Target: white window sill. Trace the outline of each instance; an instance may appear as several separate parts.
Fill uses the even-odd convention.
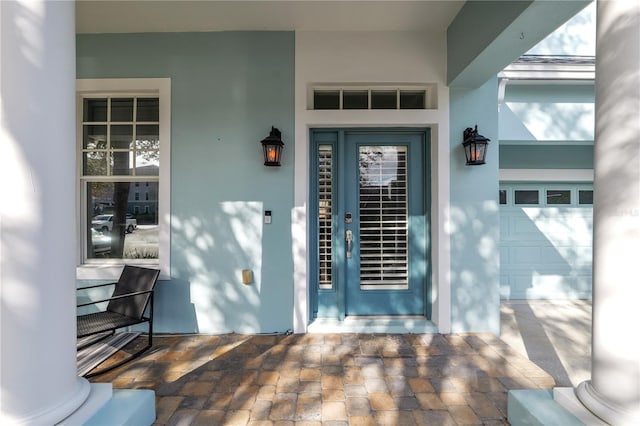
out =
[[[124,264],[85,264],[76,267],[76,280],[102,280],[117,281],[121,274]],[[159,269],[160,268],[158,264],[142,264],[128,263],[135,266]],[[168,280],[171,278],[161,272],[158,280]]]

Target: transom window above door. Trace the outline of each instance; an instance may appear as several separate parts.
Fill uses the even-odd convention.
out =
[[[406,85],[400,86],[378,85],[317,85],[310,87],[308,94],[308,109],[313,110],[421,110],[437,108],[436,89],[435,84],[424,84],[422,85]]]

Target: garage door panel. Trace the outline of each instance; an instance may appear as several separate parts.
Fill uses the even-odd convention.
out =
[[[512,232],[510,236],[512,239],[519,240],[524,239],[535,238],[539,236],[540,232],[534,221],[533,221],[522,212],[516,216],[512,217]]]
[[[592,205],[579,205],[575,196],[579,189],[589,188],[588,185],[573,184],[573,189],[570,185],[559,184],[555,186],[572,191],[572,206],[543,205],[545,197],[540,196],[541,206],[514,205],[511,196],[507,197],[511,204],[501,206],[500,214],[501,222],[501,265],[500,290],[502,298],[511,299],[589,298],[591,294],[592,240]],[[511,188],[500,185],[510,195],[518,188],[530,189],[537,188],[543,195],[546,188],[542,185],[512,184]]]
[[[536,265],[540,263],[541,257],[540,248],[536,246],[523,246],[519,247],[511,247],[510,253],[512,262],[517,265]]]
[[[510,276],[501,276],[501,297],[504,299],[563,299],[567,298],[574,299],[582,299],[589,298],[591,294],[591,275],[585,275],[570,276],[558,275],[530,274],[517,274],[511,273]]]
[[[540,259],[543,264],[550,264],[556,266],[564,266],[568,272],[571,270],[572,260],[573,257],[571,252],[573,248],[569,247],[557,247],[552,245],[548,245],[540,248],[541,254]]]
[[[541,248],[541,258],[542,262],[566,265],[570,270],[574,270],[586,266],[590,268],[592,263],[592,250],[591,246],[549,246]]]
[[[508,265],[512,263],[511,257],[510,254],[510,248],[503,245],[503,246],[500,247],[500,257],[501,263],[506,264]]]

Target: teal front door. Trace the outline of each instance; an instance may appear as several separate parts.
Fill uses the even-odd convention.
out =
[[[318,278],[317,316],[354,316],[427,315],[428,225],[426,182],[428,159],[426,145],[428,133],[424,131],[368,131],[355,130],[331,132],[319,131],[314,139],[314,150],[319,161],[315,165],[318,181],[315,190],[317,197],[315,240],[317,251]]]

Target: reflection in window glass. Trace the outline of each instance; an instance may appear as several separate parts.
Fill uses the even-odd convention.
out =
[[[83,121],[88,122],[107,122],[107,99],[84,99],[83,116]]]
[[[579,190],[578,196],[579,200],[579,204],[584,205],[592,205],[593,203],[593,190]]]
[[[364,90],[365,91],[343,91],[343,109],[368,109],[368,91]]]
[[[158,150],[150,150],[148,151],[137,151],[136,154],[135,161],[136,165],[135,170],[135,176],[159,176],[159,167],[160,163],[159,152]]]
[[[406,146],[359,146],[359,239],[358,244],[360,255],[360,288],[365,290],[397,288],[406,289],[408,285],[408,249],[409,245],[408,222],[408,155]]]
[[[112,98],[111,101],[111,116],[110,121],[115,122],[121,121],[122,122],[129,122],[133,121],[133,98],[118,99],[120,98]]]
[[[141,201],[135,189],[137,182],[87,182],[87,229],[87,258],[138,259],[158,259],[158,182],[150,182],[148,196],[149,200]],[[143,209],[143,214],[139,213]]]
[[[397,91],[375,91],[371,90],[371,109],[397,109]]]
[[[86,259],[132,259],[140,262],[157,260],[159,248],[158,214],[159,160],[160,151],[159,134],[159,98],[123,98],[107,97],[103,99],[84,99],[83,110],[82,172],[81,181],[86,198],[81,216],[86,217],[86,226],[84,234]],[[145,196],[141,197],[138,189],[143,183],[145,187]]]
[[[400,90],[400,109],[425,109],[425,104],[426,93],[424,90],[418,91],[406,91]]]
[[[320,289],[329,289],[333,288],[333,207],[333,145],[322,145],[318,147],[317,157],[318,191],[318,205],[317,209],[318,221],[318,257],[319,261],[318,282]]]
[[[136,121],[141,122],[155,122],[159,121],[159,102],[158,98],[138,98],[137,100]]]
[[[320,90],[318,91],[314,91],[314,109],[319,110],[336,110],[340,108],[340,91],[326,91]]]
[[[539,195],[538,190],[514,190],[514,200],[515,204],[539,204]]]
[[[122,152],[118,151],[111,154],[111,159],[110,166],[112,171],[112,175],[117,176],[127,176],[132,174],[132,164],[130,152],[126,151]]]
[[[92,150],[105,149],[107,148],[107,125],[83,125],[83,148]]]
[[[91,151],[83,153],[83,174],[86,176],[104,176],[107,172],[107,153],[102,151]]]
[[[571,194],[570,190],[546,190],[547,204],[550,205],[560,205],[571,204]]]

